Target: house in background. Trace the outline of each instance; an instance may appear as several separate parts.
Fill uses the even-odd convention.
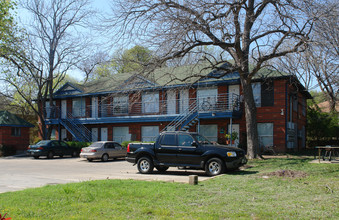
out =
[[[35,126],[30,123],[19,117],[7,111],[0,111],[0,144],[6,146],[13,147],[17,152],[26,150],[28,146],[30,143],[30,128]]]
[[[228,74],[222,77],[222,71],[207,68],[203,65],[196,65],[171,68],[162,68],[154,71],[146,76],[130,73],[117,74],[110,78],[104,78],[84,84],[67,83],[54,94],[53,106],[46,105],[46,124],[52,126],[57,139],[72,139],[82,141],[115,140],[119,142],[132,140],[145,141],[154,141],[161,131],[170,130],[186,130],[199,132],[211,140],[222,144],[226,142],[225,134],[236,132],[239,138],[234,145],[243,144],[246,140],[246,126],[242,98],[242,91],[238,73]],[[295,151],[305,148],[306,120],[306,99],[311,98],[311,96],[300,83],[295,76],[281,74],[275,71],[263,70],[253,81],[252,86],[257,109],[257,116],[260,144],[262,146],[274,146],[277,152]],[[202,80],[196,77],[196,75],[205,76]]]

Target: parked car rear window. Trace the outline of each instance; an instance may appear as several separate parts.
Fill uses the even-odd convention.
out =
[[[161,140],[161,145],[167,145],[174,146],[176,145],[175,134],[167,134],[163,135],[163,136]]]
[[[92,147],[99,148],[104,144],[99,142],[95,142],[93,143],[88,147]]]
[[[45,141],[41,141],[36,144],[37,145],[46,145],[51,141],[46,140]]]

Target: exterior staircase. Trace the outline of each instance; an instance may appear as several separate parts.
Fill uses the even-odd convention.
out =
[[[194,101],[186,110],[179,115],[164,128],[161,132],[168,131],[187,131],[189,128],[197,123],[199,119],[198,118],[198,107],[196,101]]]
[[[60,119],[60,123],[79,141],[82,142],[91,142],[92,140],[92,135],[91,131],[86,128],[78,119],[74,118],[72,114],[70,113],[68,113],[68,117]]]

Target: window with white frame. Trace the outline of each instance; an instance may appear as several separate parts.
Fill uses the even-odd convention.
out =
[[[257,83],[252,83],[252,87],[254,99],[256,106],[257,107],[261,107],[261,83],[259,82],[255,82]]]
[[[260,146],[273,146],[273,123],[258,123],[257,126],[258,130],[258,134],[259,138]]]
[[[142,141],[155,141],[157,137],[159,134],[159,126],[142,126],[141,129],[141,137]]]
[[[218,138],[218,125],[214,124],[212,125],[200,125],[200,133],[204,136],[211,141],[213,141],[217,142]]]
[[[200,111],[210,111],[214,110],[216,102],[217,102],[217,97],[218,93],[217,88],[206,88],[204,89],[198,89],[197,92],[197,96],[199,108]]]
[[[86,107],[85,99],[83,98],[76,98],[72,100],[72,113],[74,117],[81,117],[85,116],[85,105]]]
[[[129,127],[127,126],[125,127],[113,127],[113,141],[120,143],[122,143],[124,141],[130,141],[131,139],[131,135],[129,133]]]
[[[113,114],[127,114],[128,112],[128,95],[123,95],[119,96],[113,97]]]
[[[159,111],[159,93],[157,92],[153,93],[144,93],[142,96],[142,107],[143,113],[158,113]]]

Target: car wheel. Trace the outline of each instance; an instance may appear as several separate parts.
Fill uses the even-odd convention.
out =
[[[53,159],[54,157],[54,153],[51,151],[49,151],[47,155],[48,160],[49,159]]]
[[[87,161],[92,162],[94,160],[92,159],[87,158]]]
[[[139,172],[143,174],[151,173],[152,172],[154,167],[153,162],[149,157],[143,157],[138,160],[137,165]]]
[[[104,162],[108,161],[109,157],[107,154],[103,154],[101,160]]]
[[[156,169],[160,172],[164,172],[170,167],[166,166],[155,166]]]
[[[205,166],[205,170],[206,172],[209,176],[213,176],[218,175],[223,173],[225,169],[225,166],[222,160],[218,158],[212,158],[208,160]]]
[[[34,156],[34,159],[39,159],[39,156]]]
[[[79,154],[75,151],[73,151],[71,155],[73,157],[77,157],[78,155]]]

